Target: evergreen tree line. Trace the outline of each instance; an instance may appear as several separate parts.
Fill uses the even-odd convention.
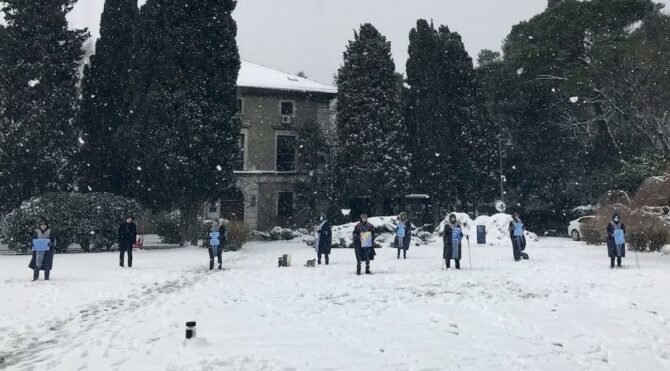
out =
[[[532,212],[543,212],[546,219],[562,219],[569,208],[594,202],[610,189],[635,190],[644,178],[658,173],[670,163],[670,120],[667,107],[670,90],[670,17],[662,12],[662,6],[650,0],[553,0],[542,13],[515,26],[503,43],[503,53],[483,49],[474,67],[458,34],[420,19],[411,31],[405,81],[398,81],[388,41],[370,23],[362,26],[348,46],[338,76],[338,140],[335,146],[334,183],[340,207],[353,197],[369,196],[377,201],[414,192],[429,194],[438,209],[455,207],[475,212],[479,205],[502,197],[507,204]]]
[[[77,0],[24,1],[8,0],[2,5],[8,26],[0,28],[0,156],[0,211],[6,211],[19,205],[23,201],[49,191],[66,190],[108,192],[138,199],[145,205],[157,209],[178,209],[185,215],[182,236],[187,240],[193,232],[191,226],[201,205],[230,187],[234,183],[233,168],[238,152],[239,121],[237,115],[237,79],[240,61],[236,40],[237,26],[231,15],[236,5],[236,0],[199,0],[186,2],[175,0],[149,0],[139,11],[136,0],[106,0],[102,15],[100,33],[95,52],[81,74],[84,55],[81,47],[88,36],[86,30],[68,30],[66,16]]]

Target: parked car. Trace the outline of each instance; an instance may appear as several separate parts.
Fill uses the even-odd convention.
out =
[[[584,216],[570,222],[568,228],[568,233],[574,241],[580,241],[582,234],[582,227],[586,222],[595,218],[594,216]]]

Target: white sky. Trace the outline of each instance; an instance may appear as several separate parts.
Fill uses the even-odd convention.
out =
[[[353,37],[353,31],[362,23],[369,22],[374,24],[392,43],[394,57],[398,71],[403,72],[407,56],[408,34],[418,18],[433,19],[436,25],[445,24],[452,30],[460,33],[469,52],[475,60],[478,51],[485,48],[499,50],[502,42],[514,25],[539,13],[546,7],[547,0],[239,0],[234,16],[239,27],[238,42],[242,58],[290,73],[304,71],[311,78],[321,82],[330,83],[342,61],[342,55],[348,40]],[[105,0],[80,0],[69,17],[71,24],[78,27],[88,27],[93,35],[98,36],[99,19]],[[657,0],[670,8],[670,0]]]

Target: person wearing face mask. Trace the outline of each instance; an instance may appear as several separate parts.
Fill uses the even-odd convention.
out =
[[[50,272],[53,266],[53,258],[56,247],[56,238],[55,238],[46,222],[42,222],[37,230],[35,231],[34,238],[36,240],[48,241],[46,245],[48,249],[44,250],[37,250],[33,247],[32,257],[28,267],[33,270],[33,281],[39,280],[39,274],[40,270],[44,271],[44,280],[50,280]]]
[[[611,269],[615,268],[615,260],[620,269],[622,266],[622,258],[624,258],[626,250],[625,245],[625,224],[620,220],[620,216],[618,214],[614,214],[612,219],[608,224],[606,228],[607,236],[607,241],[608,255],[610,259],[610,267]]]
[[[513,252],[514,260],[518,262],[522,259],[528,260],[528,255],[523,252],[526,247],[526,241],[524,233],[525,231],[525,227],[523,222],[520,218],[519,212],[513,212],[513,219],[510,223],[509,227],[510,237],[512,241],[513,247]]]
[[[325,214],[322,214],[320,218],[320,224],[316,228],[315,244],[315,248],[317,255],[318,264],[320,265],[322,262],[322,256],[326,257],[325,258],[325,264],[328,265],[329,263],[329,256],[331,252],[332,244],[332,227],[330,222]]]
[[[447,270],[451,267],[450,264],[452,258],[455,262],[455,268],[460,271],[460,260],[462,256],[462,245],[461,243],[463,235],[462,225],[458,222],[455,214],[449,214],[448,221],[445,225],[443,235],[443,258],[445,261]]]
[[[370,261],[374,259],[375,254],[374,247],[374,227],[368,222],[367,214],[361,215],[360,223],[358,223],[354,229],[353,238],[357,263],[357,275],[361,275],[361,263],[365,260],[366,267],[365,274],[372,274],[370,270]]]
[[[404,259],[408,258],[407,257],[407,251],[409,248],[411,241],[411,223],[408,218],[406,213],[402,212],[399,216],[399,220],[396,228],[396,232],[395,245],[397,249],[397,259],[400,259],[401,251],[402,250]]]

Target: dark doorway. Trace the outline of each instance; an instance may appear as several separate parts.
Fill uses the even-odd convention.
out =
[[[221,195],[221,217],[228,220],[235,221],[244,221],[244,214],[245,204],[244,195],[239,189],[235,188],[231,188],[225,192]]]

